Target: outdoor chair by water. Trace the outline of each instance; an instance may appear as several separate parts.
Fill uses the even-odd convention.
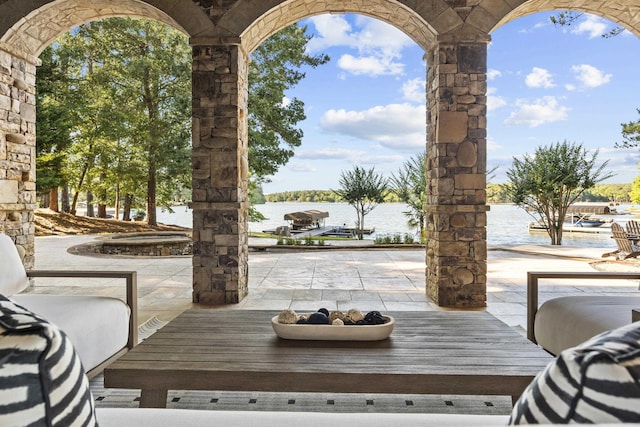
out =
[[[640,222],[639,222],[635,220],[631,220],[626,223],[626,230],[627,234],[631,235],[640,236]]]
[[[617,250],[603,254],[602,257],[615,256],[619,260],[624,260],[630,258],[634,258],[640,255],[640,247],[633,242],[621,226],[617,223],[613,223],[611,229],[613,239],[616,241]]]

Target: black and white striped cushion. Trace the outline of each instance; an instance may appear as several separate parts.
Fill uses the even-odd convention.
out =
[[[0,426],[92,426],[97,425],[89,384],[79,359],[71,343],[64,333],[51,323],[0,295]]]
[[[599,335],[576,347],[565,350],[530,384],[514,407],[509,424],[601,423],[640,422],[640,321]]]

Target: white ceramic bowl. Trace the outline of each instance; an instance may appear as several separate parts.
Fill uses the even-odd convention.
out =
[[[382,325],[346,325],[342,326],[332,325],[289,324],[282,324],[278,322],[278,316],[274,316],[271,320],[272,326],[276,334],[281,338],[295,340],[323,340],[346,341],[374,341],[386,339],[391,333],[395,324],[394,318],[390,316],[383,316],[390,320]]]

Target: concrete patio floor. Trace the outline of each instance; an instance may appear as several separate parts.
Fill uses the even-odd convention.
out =
[[[364,311],[443,310],[425,297],[425,251],[421,249],[400,250],[360,249],[343,249],[337,250],[318,250],[249,252],[249,296],[237,304],[216,307],[220,309],[259,309],[280,310],[288,308],[303,312],[325,307],[330,310],[357,308]],[[93,240],[97,236],[95,235],[36,237],[36,269],[111,270],[134,270],[138,272],[139,320],[141,324],[155,315],[166,322],[186,309],[201,306],[191,303],[192,281],[191,257],[159,257],[87,256],[70,254],[67,249]],[[523,331],[526,327],[526,271],[596,271],[589,263],[602,261],[601,254],[612,249],[536,246],[516,246],[507,248],[490,248],[488,255],[487,311],[511,326]],[[541,302],[551,297],[592,293],[611,295],[638,294],[638,283],[629,281],[609,281],[596,283],[556,280],[541,282],[540,297]],[[32,292],[40,293],[95,294],[124,297],[124,282],[111,279],[85,280],[39,278]]]

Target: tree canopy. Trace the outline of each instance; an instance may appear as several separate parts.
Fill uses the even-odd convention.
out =
[[[426,215],[425,211],[426,199],[426,152],[422,152],[416,156],[412,157],[404,163],[401,169],[396,174],[392,174],[390,181],[391,186],[400,199],[409,206],[409,210],[403,213],[410,219],[408,221],[409,225],[418,229],[420,237],[425,238],[426,222]]]
[[[359,166],[355,166],[351,171],[342,171],[339,182],[341,188],[333,191],[349,204],[355,207],[357,214],[357,232],[359,241],[363,239],[364,221],[365,216],[375,208],[378,204],[383,202],[385,194],[388,190],[388,179],[377,173],[373,167],[367,170]]]
[[[306,28],[294,25],[285,28],[262,43],[252,54],[252,61],[249,68],[249,165],[254,177],[260,181],[273,174],[293,156],[295,148],[301,145],[303,136],[302,130],[296,127],[298,123],[306,118],[303,101],[296,98],[287,98],[286,92],[300,82],[306,75],[301,69],[306,66],[314,68],[329,61],[329,57],[324,54],[313,56],[306,53],[305,49],[310,37],[305,34]]]
[[[100,206],[115,205],[117,212],[122,199],[125,204],[125,217],[130,207],[146,206],[147,220],[151,225],[156,223],[156,206],[170,207],[176,194],[182,195],[191,184],[190,144],[191,118],[191,51],[185,35],[162,24],[142,19],[111,18],[81,25],[55,41],[41,56],[43,64],[38,70],[38,191],[45,192],[67,184],[75,190],[73,212],[81,191],[96,199]],[[304,28],[293,25],[282,30],[264,42],[253,54],[249,69],[249,170],[254,183],[249,186],[259,192],[261,182],[289,160],[295,147],[301,144],[302,132],[296,125],[305,118],[303,101],[295,98],[288,100],[285,93],[305,77],[304,67],[316,67],[329,61],[326,55],[309,56],[304,50],[309,39]]]
[[[512,202],[521,207],[534,212],[538,215],[541,222],[546,226],[552,245],[562,245],[563,224],[569,206],[576,201],[584,191],[595,186],[598,182],[610,178],[612,174],[604,171],[609,161],[605,161],[601,166],[596,166],[597,151],[589,155],[582,145],[565,141],[536,148],[535,155],[525,154],[521,159],[514,157],[512,166],[506,173],[510,181],[509,192]]]

